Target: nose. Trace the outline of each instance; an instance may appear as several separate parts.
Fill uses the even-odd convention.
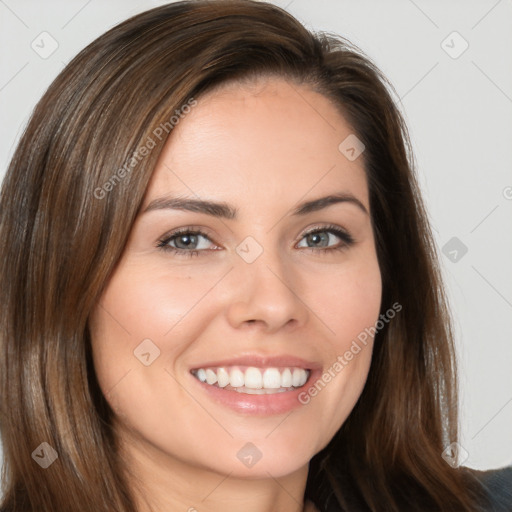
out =
[[[277,332],[281,329],[294,329],[306,323],[310,314],[306,304],[301,296],[303,284],[291,265],[285,265],[282,259],[276,254],[271,255],[268,249],[255,261],[249,264],[241,259],[236,262],[236,267],[231,277],[231,291],[228,298],[227,317],[229,324],[234,328],[254,328],[258,326],[267,333]]]

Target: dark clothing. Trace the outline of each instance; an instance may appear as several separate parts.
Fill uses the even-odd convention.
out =
[[[492,507],[488,512],[512,512],[512,466],[510,466],[505,468],[485,471],[475,471],[475,475],[482,481],[486,489],[488,496],[488,498],[492,505]]]
[[[484,506],[485,512],[512,512],[512,466],[503,468],[485,471],[471,470],[474,475],[481,481],[484,487],[489,505]],[[341,508],[330,486],[324,480],[321,485],[317,479],[318,488],[317,499],[315,503],[321,512],[360,512],[357,510],[352,510],[346,511]],[[414,512],[426,512],[419,508]]]

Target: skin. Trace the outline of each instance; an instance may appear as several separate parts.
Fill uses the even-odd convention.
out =
[[[309,460],[325,447],[346,419],[362,392],[371,362],[372,339],[315,398],[290,413],[254,417],[213,402],[194,382],[188,370],[198,363],[248,354],[292,354],[331,367],[338,355],[344,355],[357,335],[377,321],[381,300],[381,280],[370,216],[351,202],[338,203],[299,217],[290,213],[298,203],[340,192],[353,194],[369,212],[369,198],[362,157],[350,162],[337,148],[353,130],[325,96],[278,78],[267,78],[250,85],[229,84],[198,99],[198,105],[175,126],[156,167],[126,248],[90,320],[94,364],[100,387],[116,414],[115,428],[134,484],[140,484],[139,510],[148,510],[142,496],[158,511],[173,510],[208,512],[241,510],[255,512],[316,510],[303,500]],[[157,209],[143,213],[149,202],[169,194],[228,203],[239,210],[237,219],[222,219],[202,213],[171,209]],[[210,238],[199,237],[200,255],[188,257],[157,248],[158,241],[172,230],[189,226],[202,228]],[[333,224],[349,232],[356,243],[328,253],[322,243],[303,236],[309,229]],[[160,349],[160,356],[146,367],[134,355],[135,348],[148,337]],[[247,263],[235,250],[248,235],[254,238],[264,251],[253,263]],[[255,465],[248,469],[235,455],[249,441],[264,454]],[[344,245],[338,237],[324,232],[329,247]],[[175,246],[183,247],[183,238],[168,243]]]

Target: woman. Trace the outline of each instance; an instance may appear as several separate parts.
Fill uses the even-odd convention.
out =
[[[14,156],[1,192],[2,278],[1,426],[5,458],[3,511],[48,510],[162,511],[173,510],[323,511],[490,510],[497,503],[484,476],[458,466],[456,379],[451,329],[430,229],[410,163],[407,131],[379,70],[344,39],[312,34],[283,10],[263,2],[219,1],[178,2],[145,12],[115,27],[88,46],[61,73],[38,104]]]

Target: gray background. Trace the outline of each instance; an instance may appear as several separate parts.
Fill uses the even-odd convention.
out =
[[[350,0],[285,0],[272,2],[285,8],[311,29],[339,33],[358,45],[376,62],[393,83],[408,123],[416,155],[419,177],[438,244],[455,324],[461,379],[461,443],[469,455],[464,465],[481,469],[493,468],[512,463],[512,145],[512,0],[451,1],[403,0],[388,1]],[[65,0],[60,1],[0,0],[0,172],[2,177],[30,112],[51,81],[80,49],[118,22],[137,13],[166,2],[144,0]],[[51,55],[39,55],[52,49],[52,39],[40,33],[47,31],[59,46]]]

